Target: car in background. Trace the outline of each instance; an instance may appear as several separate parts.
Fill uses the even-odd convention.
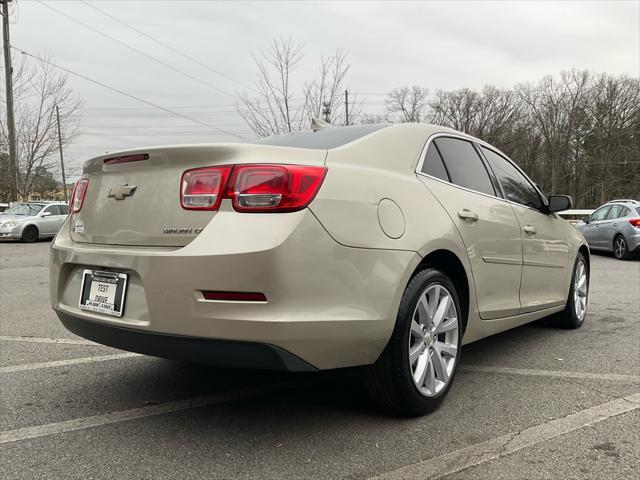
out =
[[[589,216],[584,217],[582,221],[575,226],[583,234],[589,245],[590,249],[612,252],[617,259],[628,259],[640,253],[640,200],[621,199],[608,202],[597,209]]]
[[[60,202],[27,202],[15,204],[0,214],[0,239],[16,239],[26,243],[30,243],[42,238],[54,237],[66,219],[68,212],[68,204]]]

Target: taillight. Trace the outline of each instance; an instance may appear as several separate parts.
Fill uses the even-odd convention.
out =
[[[124,163],[134,162],[141,161],[149,159],[149,155],[145,153],[146,154],[135,154],[109,158],[104,160],[103,163],[106,165],[110,165]]]
[[[229,175],[232,169],[232,166],[223,166],[219,167],[208,167],[189,170],[183,173],[181,181],[180,199],[182,208],[192,210],[216,210],[218,209],[223,196]]]
[[[629,220],[629,223],[636,228],[640,229],[640,218],[634,218]]]
[[[232,200],[233,208],[240,212],[288,212],[300,210],[308,206],[317,193],[326,174],[327,169],[323,167],[292,165],[281,165],[264,164],[260,165],[236,165],[233,170],[226,196]]]
[[[80,211],[83,205],[84,199],[87,191],[89,180],[84,178],[77,181],[73,189],[72,195],[70,203],[70,210],[72,213],[76,213]]]

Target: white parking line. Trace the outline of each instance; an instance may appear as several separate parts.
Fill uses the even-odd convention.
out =
[[[40,343],[67,344],[75,345],[79,345],[102,346],[92,341],[81,339],[55,338],[40,337],[18,336],[0,336],[0,340],[7,341],[17,342]]]
[[[0,432],[0,444],[8,443],[90,428],[110,424],[170,413],[257,396],[288,388],[303,386],[305,382],[299,381],[280,382],[260,387],[253,387],[171,402],[92,416],[32,427],[28,427]]]
[[[55,361],[36,363],[11,366],[0,367],[0,374],[24,371],[67,366],[99,362],[136,357],[142,356],[141,354],[133,353],[122,353],[120,354],[115,354],[99,356],[86,357],[71,359]]]
[[[636,383],[640,383],[640,376],[619,374],[608,374],[568,371],[528,369],[521,369],[515,368],[475,365],[463,365],[459,368],[464,372],[477,372],[520,375],[567,378],[614,381],[622,381]]]
[[[370,480],[388,480],[437,479],[509,455],[522,449],[594,424],[604,421],[608,419],[640,408],[640,393],[632,395],[582,410],[564,417],[518,431],[513,432],[442,455],[429,459],[371,478]]]

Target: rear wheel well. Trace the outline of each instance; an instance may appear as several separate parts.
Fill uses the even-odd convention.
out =
[[[469,288],[469,284],[467,274],[461,261],[455,254],[448,250],[436,250],[424,257],[414,271],[411,277],[412,278],[420,271],[426,268],[432,268],[437,269],[446,274],[455,286],[457,291],[463,313],[463,332],[466,327],[470,307]]]

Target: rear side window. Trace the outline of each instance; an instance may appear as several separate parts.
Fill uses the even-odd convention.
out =
[[[440,179],[449,182],[450,180],[441,157],[433,141],[428,147],[421,171],[423,173]]]
[[[53,205],[48,207],[47,208],[44,212],[48,212],[52,215],[60,215],[59,208],[57,205]]]
[[[471,190],[491,195],[495,195],[495,191],[488,173],[480,157],[471,142],[464,140],[446,137],[440,137],[434,141],[441,155],[452,183]]]
[[[625,215],[624,214],[625,207],[621,205],[612,205],[612,206],[608,213],[606,218],[607,220],[616,219],[621,217]]]
[[[68,206],[66,205],[59,205],[60,211],[62,215],[67,215],[68,213]]]
[[[640,207],[636,207],[636,211],[639,216],[640,214]]]
[[[540,209],[543,204],[540,196],[533,185],[529,181],[519,170],[506,159],[493,151],[482,146],[482,151],[490,166],[494,173],[497,177],[504,194],[506,198],[510,201],[536,209]]]

